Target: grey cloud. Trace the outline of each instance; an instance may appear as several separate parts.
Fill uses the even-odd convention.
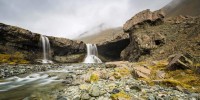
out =
[[[162,7],[172,0],[0,0],[0,22],[13,25],[19,26],[30,30],[34,32],[41,33],[47,35],[62,37],[71,38],[77,38],[80,34],[93,28],[101,24],[105,24],[105,28],[116,27],[121,26],[130,18],[135,14],[140,11],[148,8],[154,10],[158,9]]]

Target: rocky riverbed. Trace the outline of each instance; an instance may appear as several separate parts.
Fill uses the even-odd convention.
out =
[[[24,86],[6,91],[2,92],[0,98],[3,99],[12,99],[16,97],[20,99],[27,100],[86,100],[199,100],[200,98],[199,93],[194,93],[187,91],[181,91],[181,89],[173,86],[169,87],[165,87],[161,85],[150,85],[148,82],[135,77],[133,74],[133,71],[134,63],[131,67],[129,63],[123,62],[115,62],[117,63],[95,64],[85,64],[51,65],[22,65],[6,67],[1,67],[1,74],[4,73],[4,77],[8,77],[18,75],[22,78],[28,75],[22,75],[24,74],[42,72],[39,76],[47,75],[44,79],[51,78],[56,76],[55,80],[61,80],[55,83],[54,82],[38,87],[34,87],[38,85],[34,85],[30,87]],[[26,93],[27,92],[28,94],[22,96],[18,96],[18,94]],[[2,83],[6,81],[1,79]],[[14,73],[7,73],[12,71]],[[34,83],[35,81],[31,82]],[[29,86],[30,84],[26,85]],[[34,78],[34,76],[31,77]],[[6,96],[7,93],[7,98]]]

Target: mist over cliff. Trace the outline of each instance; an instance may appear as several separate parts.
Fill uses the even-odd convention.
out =
[[[11,0],[0,0],[0,21],[7,24],[19,26],[30,30],[34,32],[41,33],[45,35],[58,36],[58,37],[75,38],[81,34],[88,31],[92,31],[90,32],[94,34],[93,29],[97,26],[103,24],[106,26],[103,28],[108,28],[122,26],[125,22],[129,18],[138,12],[145,9],[149,9],[156,10],[161,8],[165,5],[171,1],[169,0],[151,0],[151,2],[148,0],[144,0],[140,1],[136,0],[58,0],[54,1],[50,0],[33,0],[35,1],[29,0],[19,0],[15,1]]]

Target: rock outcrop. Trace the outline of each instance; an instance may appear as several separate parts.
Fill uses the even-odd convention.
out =
[[[158,32],[150,32],[144,33],[136,32],[140,29],[144,29],[153,26],[161,24],[163,21],[164,15],[162,11],[151,12],[148,8],[148,10],[143,11],[137,14],[129,20],[124,24],[124,31],[128,33],[129,33],[130,39],[130,43],[128,47],[124,50],[122,51],[121,56],[124,60],[135,61],[137,61],[141,55],[150,54],[150,51],[154,48],[158,46],[163,45],[165,42],[165,36],[161,34]]]
[[[53,59],[58,62],[65,63],[70,63],[79,62],[83,61],[84,56],[85,58],[86,51],[86,47],[84,42],[80,41],[71,40],[64,38],[48,37],[50,41],[51,46],[53,53]]]
[[[130,38],[130,44],[121,53],[121,55],[122,59],[130,61],[146,60],[150,59],[151,60],[158,60],[165,59],[169,56],[173,54],[178,54],[180,53],[185,55],[186,54],[190,55],[195,58],[198,58],[194,61],[199,61],[200,51],[199,53],[200,47],[199,42],[200,34],[200,17],[179,16],[175,17],[169,18],[164,19],[164,15],[162,11],[161,10],[153,12],[149,11],[148,9],[137,14],[132,18],[125,23],[124,27],[124,31],[129,34]]]
[[[183,69],[181,70],[189,69],[193,69],[191,67],[193,64],[193,62],[189,59],[183,55],[182,54],[178,54],[176,55],[171,55],[169,58],[169,63],[166,68],[168,70],[172,70]]]
[[[152,12],[148,9],[146,10],[145,10],[137,14],[125,23],[123,28],[125,32],[128,32],[133,31],[138,28],[142,27],[146,24],[150,25],[154,25],[156,24],[164,18],[164,12],[161,10],[157,10],[159,11]]]
[[[3,54],[8,54],[12,55],[16,52],[19,52],[23,54],[25,59],[31,62],[31,63],[35,63],[34,61],[37,59],[41,59],[42,57],[42,50],[40,38],[40,34],[29,31],[21,28],[0,23],[0,53]],[[84,58],[83,55],[85,54],[86,50],[85,44],[82,42],[74,41],[67,39],[64,38],[48,37],[49,38],[52,49],[52,54],[53,58],[63,57],[69,56],[71,57],[75,57],[71,55],[77,54],[76,55],[80,54],[81,55],[83,56],[77,56],[74,58],[70,58],[70,60],[69,62],[79,62],[82,57],[82,59]],[[60,62],[60,61],[56,59],[52,59],[55,60],[58,62]],[[67,59],[63,61],[68,63]],[[74,60],[72,61],[71,59],[80,59],[78,60]]]

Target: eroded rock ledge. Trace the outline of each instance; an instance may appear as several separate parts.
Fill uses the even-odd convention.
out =
[[[107,41],[97,44],[99,54],[100,58],[104,61],[110,61],[119,60],[121,59],[120,56],[121,51],[125,49],[128,45],[130,42],[129,36],[130,35],[126,34],[122,33],[124,34],[120,34],[116,36],[108,41]]]
[[[130,38],[130,44],[121,53],[121,58],[125,60],[131,61],[146,60],[148,59],[159,60],[167,58],[170,55],[179,53],[186,54],[190,55],[194,57],[199,57],[199,45],[200,31],[198,30],[200,27],[200,18],[198,17],[181,16],[165,19],[164,20],[164,15],[162,11],[161,10],[153,12],[149,10],[145,10],[137,14],[129,20],[124,24],[124,31],[129,34]]]
[[[162,23],[164,18],[164,15],[162,11],[158,11],[152,12],[148,9],[137,14],[125,23],[123,28],[125,33],[126,32],[129,33],[130,39],[130,43],[128,47],[124,50],[122,51],[121,56],[124,60],[135,61],[136,61],[139,59],[140,55],[145,54],[149,54],[151,49],[153,49],[156,45],[160,45],[164,44],[165,40],[165,37],[161,34],[157,32],[147,33],[146,34],[140,33],[135,32],[140,29],[144,29],[149,27],[152,26],[158,25]]]
[[[40,34],[29,31],[21,28],[0,23],[0,54],[9,54],[11,55],[15,53],[15,52],[19,52],[23,54],[25,59],[31,62],[31,63],[35,63],[36,60],[42,58],[42,50],[40,38]],[[52,49],[52,56],[54,61],[59,62],[78,62],[82,61],[86,52],[86,47],[84,43],[63,38],[51,37],[47,37],[49,38]]]

